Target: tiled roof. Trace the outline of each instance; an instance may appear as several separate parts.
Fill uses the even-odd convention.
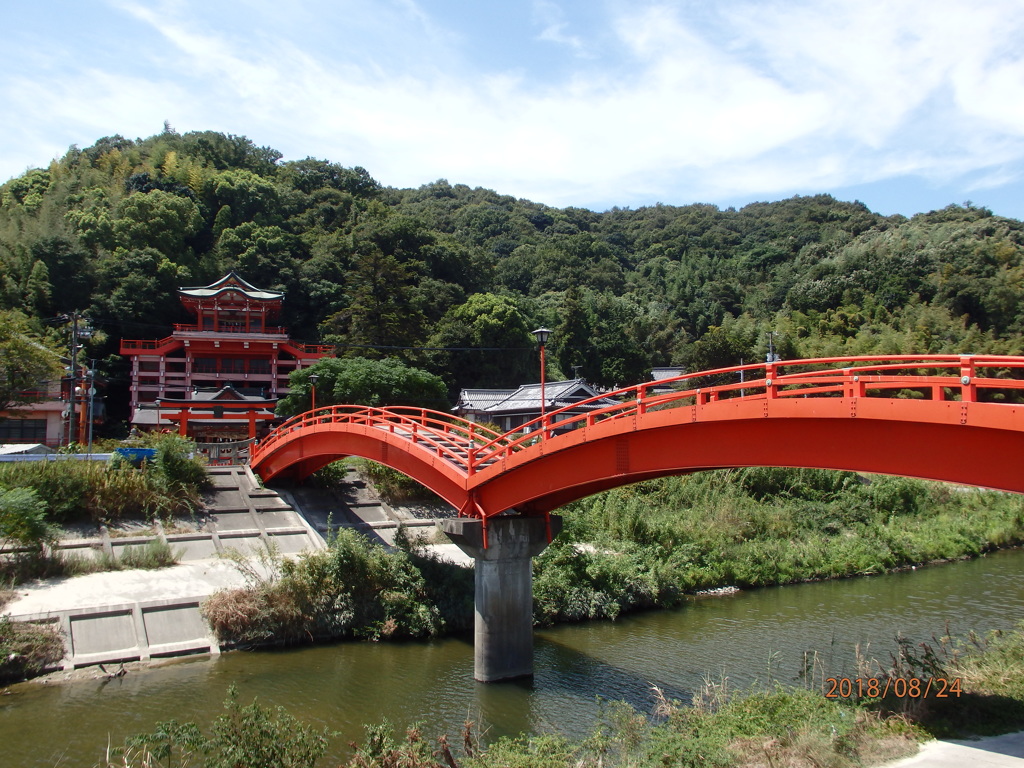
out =
[[[456,410],[470,410],[491,413],[524,413],[539,412],[541,405],[541,387],[539,383],[524,385],[515,390],[463,390]],[[599,395],[595,390],[582,380],[546,382],[544,394],[546,410],[556,410]],[[584,407],[594,409],[616,404],[614,400],[606,398]]]
[[[463,389],[460,394],[459,402],[457,406],[458,409],[477,410],[484,410],[505,399],[516,391],[511,389]]]
[[[669,367],[653,368],[651,374],[652,380],[657,381],[673,378],[683,375],[686,371],[684,367]]]
[[[240,292],[250,299],[262,300],[283,299],[283,292],[271,291],[259,289],[249,283],[232,271],[219,280],[205,287],[184,287],[179,289],[179,293],[183,295],[198,298],[206,298],[230,291]]]

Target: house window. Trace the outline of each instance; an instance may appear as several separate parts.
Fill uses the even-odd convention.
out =
[[[0,443],[43,443],[46,439],[46,419],[39,419],[6,418],[0,421]]]

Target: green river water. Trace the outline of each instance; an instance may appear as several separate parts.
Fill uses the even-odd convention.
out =
[[[159,720],[210,722],[220,712],[228,686],[235,683],[245,704],[255,697],[264,704],[284,706],[299,719],[340,731],[332,757],[340,759],[348,752],[347,741],[360,739],[362,725],[386,718],[400,727],[421,720],[430,736],[447,731],[455,742],[468,716],[487,737],[525,732],[588,733],[599,711],[598,698],[626,700],[646,712],[652,708],[651,685],[656,684],[674,698],[685,700],[705,677],[726,678],[734,688],[769,679],[798,684],[804,651],[816,651],[830,676],[855,676],[855,645],[871,656],[887,659],[897,632],[920,641],[938,634],[1011,628],[1024,617],[1024,551],[1012,550],[977,559],[882,576],[757,590],[726,597],[695,600],[679,610],[633,615],[614,622],[562,626],[537,632],[534,681],[485,685],[472,681],[473,656],[469,638],[405,644],[351,643],[273,652],[230,652],[218,658],[194,658],[136,672],[116,680],[18,685],[0,699],[0,767],[59,766],[70,768],[96,765],[109,740],[119,745],[126,735],[152,729]]]

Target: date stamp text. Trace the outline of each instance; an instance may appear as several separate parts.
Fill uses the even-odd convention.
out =
[[[855,678],[841,677],[825,679],[825,698],[884,698],[890,695],[900,698],[941,698],[960,697],[962,692],[962,678]]]

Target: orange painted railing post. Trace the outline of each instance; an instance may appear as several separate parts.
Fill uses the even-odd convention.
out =
[[[962,402],[972,402],[976,401],[976,386],[974,382],[976,370],[973,359],[969,354],[961,357],[960,371],[961,399]]]

